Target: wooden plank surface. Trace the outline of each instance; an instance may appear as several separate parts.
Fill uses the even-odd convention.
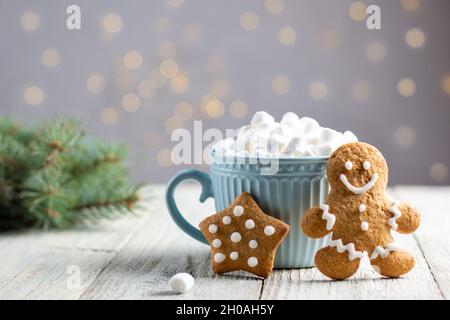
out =
[[[423,223],[416,235],[399,236],[399,243],[415,255],[417,262],[416,268],[402,279],[385,279],[376,274],[366,260],[357,274],[347,281],[329,281],[314,268],[298,270],[276,270],[267,280],[263,281],[243,273],[233,273],[222,276],[213,275],[210,267],[209,248],[184,234],[170,219],[163,200],[165,186],[152,186],[153,199],[146,203],[146,208],[141,217],[128,217],[114,221],[106,221],[90,230],[77,230],[49,233],[36,231],[20,233],[9,233],[0,235],[0,250],[2,257],[0,264],[0,299],[80,299],[290,299],[450,299],[450,188],[410,187],[398,187],[391,190],[391,195],[401,200],[409,200],[417,206],[423,215]],[[213,204],[211,200],[202,205],[196,203],[200,192],[198,185],[187,184],[180,187],[176,194],[181,211],[186,212],[189,220],[196,225],[204,217],[213,213]],[[196,284],[193,290],[185,294],[173,294],[166,283],[176,272],[189,272],[196,278]],[[79,282],[73,286],[71,268],[79,271]]]

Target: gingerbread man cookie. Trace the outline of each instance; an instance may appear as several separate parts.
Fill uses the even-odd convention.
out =
[[[407,252],[394,246],[391,230],[405,234],[414,232],[420,224],[420,214],[408,204],[392,200],[385,195],[388,178],[388,169],[386,161],[380,152],[374,147],[366,143],[356,142],[343,145],[330,156],[327,169],[328,180],[331,187],[331,191],[323,205],[312,208],[306,212],[301,221],[301,228],[307,236],[314,238],[320,238],[332,232],[332,239],[328,247],[323,248],[316,253],[315,262],[318,269],[327,276],[333,279],[344,279],[349,277],[357,271],[362,257],[367,253],[374,270],[386,277],[398,277],[410,271],[414,266],[416,260]]]
[[[206,239],[211,245],[211,264],[214,272],[220,274],[227,272],[238,270],[243,270],[265,278],[268,277],[272,270],[276,250],[289,230],[289,226],[283,222],[277,219],[267,215],[262,211],[249,193],[245,192],[240,195],[225,209],[201,221],[199,227]]]

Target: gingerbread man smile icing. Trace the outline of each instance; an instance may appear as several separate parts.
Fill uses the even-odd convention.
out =
[[[386,161],[378,149],[368,144],[359,142],[342,145],[330,157],[327,168],[327,176],[332,190],[324,203],[307,211],[301,221],[301,228],[306,235],[313,238],[322,238],[332,231],[332,239],[328,247],[320,249],[315,256],[315,264],[322,273],[333,279],[346,279],[355,273],[359,267],[361,258],[368,255],[374,270],[387,277],[398,277],[410,271],[415,263],[414,258],[407,252],[393,245],[392,230],[402,233],[412,233],[417,229],[420,223],[420,214],[411,206],[403,202],[393,201],[385,195],[388,178],[388,167]]]

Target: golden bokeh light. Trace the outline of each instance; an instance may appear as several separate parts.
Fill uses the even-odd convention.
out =
[[[157,49],[158,54],[161,58],[166,59],[170,58],[174,58],[176,54],[176,46],[174,42],[168,41],[164,41],[160,43],[159,42]]]
[[[413,28],[409,30],[408,30],[405,36],[405,40],[408,45],[413,48],[419,48],[423,46],[425,42],[425,35],[422,30],[421,30],[417,28]]]
[[[30,86],[25,89],[25,90],[23,95],[25,103],[30,106],[37,106],[41,104],[43,102],[44,98],[44,94],[41,88],[37,86]]]
[[[90,75],[86,82],[86,85],[88,89],[91,93],[96,94],[100,93],[104,88],[105,84],[105,80],[103,76],[100,74],[96,73],[91,75]]]
[[[449,74],[445,76],[442,82],[442,87],[444,91],[447,95],[450,95],[450,74]]]
[[[200,38],[201,33],[201,29],[199,25],[193,22],[190,22],[183,27],[181,31],[181,38],[186,42],[192,44],[194,44],[198,42]]]
[[[168,167],[172,165],[172,154],[170,149],[163,149],[159,151],[156,158],[159,165],[163,167]]]
[[[401,0],[401,4],[404,9],[408,11],[413,11],[417,10],[417,9],[421,4],[421,0]]]
[[[111,34],[120,32],[122,28],[123,24],[121,16],[116,13],[108,13],[110,14],[105,15],[102,20],[102,27],[104,31]]]
[[[133,93],[127,93],[129,94],[125,94],[122,98],[121,103],[123,110],[127,111],[128,112],[134,112],[138,110],[140,106],[140,97]]]
[[[119,116],[118,112],[115,108],[111,107],[108,107],[101,110],[100,118],[101,122],[105,125],[114,125],[118,123]]]
[[[348,10],[348,13],[351,19],[358,22],[362,21],[366,18],[367,14],[366,12],[367,6],[366,4],[360,1],[356,1],[351,4]]]
[[[180,7],[184,4],[184,0],[166,0],[166,3],[171,7],[176,8]]]
[[[278,36],[277,34],[278,40],[282,45],[287,46],[293,45],[296,41],[296,31],[289,27],[282,27],[278,32]]]
[[[368,100],[371,97],[372,93],[372,86],[366,81],[361,81],[352,86],[352,97],[355,101],[359,102],[363,102]]]
[[[384,59],[386,55],[386,49],[385,45],[381,42],[371,42],[366,48],[366,55],[369,60],[373,62],[378,62]]]
[[[225,63],[222,57],[216,55],[212,55],[208,60],[207,65],[207,71],[212,74],[221,74],[225,72]]]
[[[282,12],[283,10],[285,5],[284,0],[265,0],[264,4],[265,10],[269,13],[274,14],[278,14]]]
[[[229,96],[229,95],[231,91],[231,86],[229,81],[225,79],[219,79],[221,80],[216,80],[212,83],[210,88],[210,92],[217,97],[222,98]]]
[[[22,28],[27,31],[33,31],[37,29],[40,25],[40,17],[36,12],[30,11],[28,11],[23,13],[20,20]]]
[[[433,181],[438,182],[443,182],[447,180],[449,174],[449,170],[448,166],[443,163],[435,163],[430,166],[430,175]]]
[[[156,89],[153,83],[149,80],[143,80],[145,81],[141,81],[138,86],[138,91],[139,95],[143,98],[150,98],[154,96],[156,91]]]
[[[160,34],[168,32],[171,26],[171,21],[166,17],[157,17],[154,21],[152,27],[153,31],[156,33]]]
[[[243,118],[247,115],[248,111],[248,108],[246,103],[240,100],[237,100],[232,102],[229,108],[229,112],[231,116],[237,119],[239,119]]]
[[[272,88],[273,92],[279,95],[283,95],[288,93],[289,92],[291,87],[290,82],[290,80],[285,76],[280,75],[273,78],[272,83]]]
[[[325,31],[321,34],[320,41],[320,45],[325,48],[330,49],[336,49],[342,46],[343,38],[342,32],[339,31],[335,29],[330,29]]]
[[[172,59],[167,59],[163,61],[162,62],[159,69],[162,76],[169,79],[176,77],[179,72],[179,67],[178,63],[174,60]]]
[[[209,95],[204,96],[202,100],[202,108],[205,113],[211,118],[219,118],[223,115],[225,110],[224,105],[221,100],[214,96],[209,94]]]
[[[170,87],[172,91],[176,94],[182,94],[186,93],[189,89],[189,78],[184,74],[178,74],[178,75],[171,79],[170,82]]]
[[[252,31],[257,29],[259,26],[259,18],[257,14],[253,12],[244,12],[241,16],[240,20],[240,24],[242,28],[248,31]]]
[[[314,99],[315,100],[323,100],[327,97],[328,93],[328,88],[326,84],[324,82],[320,81],[313,81],[309,86],[308,90],[310,97]]]
[[[394,132],[394,141],[400,146],[404,147],[408,147],[412,146],[415,142],[416,140],[416,136],[415,131],[412,127],[408,126],[399,126]]]
[[[170,117],[165,121],[164,126],[166,132],[170,134],[175,130],[183,127],[183,119],[180,117],[176,115],[175,115],[171,117]]]
[[[403,78],[398,82],[397,87],[399,94],[405,97],[408,97],[413,96],[416,90],[416,85],[414,81],[412,79],[408,78]]]
[[[51,68],[56,67],[60,64],[61,58],[59,51],[53,48],[49,48],[44,50],[41,56],[41,61],[43,65]]]
[[[140,52],[135,50],[131,50],[126,53],[123,58],[123,63],[126,68],[130,70],[134,70],[138,69],[142,66],[143,62],[143,58],[141,53]]]
[[[183,120],[188,120],[192,118],[194,111],[194,109],[190,103],[186,102],[181,102],[176,105],[174,114],[179,117]]]

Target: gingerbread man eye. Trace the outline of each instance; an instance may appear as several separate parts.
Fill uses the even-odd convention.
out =
[[[347,170],[351,170],[353,167],[353,165],[351,161],[346,161],[345,163],[345,167]]]
[[[363,166],[363,167],[365,170],[369,170],[371,166],[371,163],[368,161],[364,161]]]

